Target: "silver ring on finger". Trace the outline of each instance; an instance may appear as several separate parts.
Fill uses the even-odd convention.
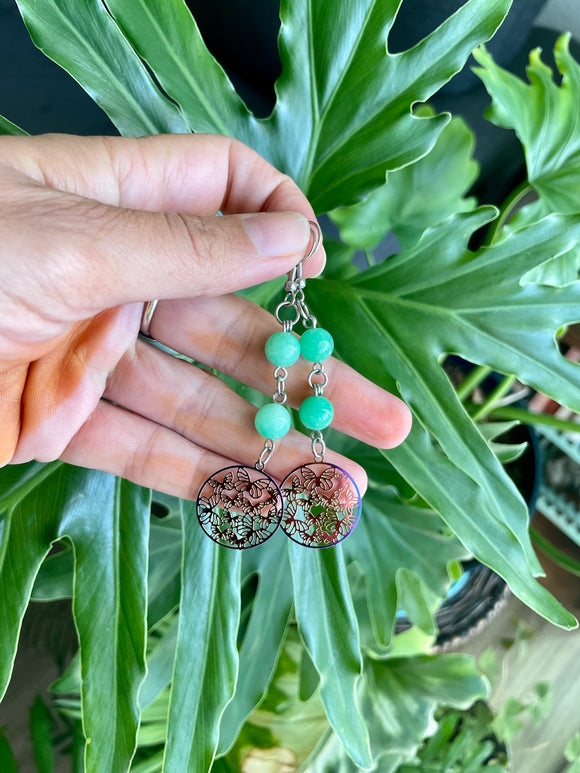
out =
[[[150,333],[150,328],[153,316],[159,300],[155,299],[150,301],[145,304],[143,311],[140,328],[140,333],[143,337],[154,340]]]

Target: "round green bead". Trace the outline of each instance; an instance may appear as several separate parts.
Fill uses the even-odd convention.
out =
[[[265,353],[268,360],[276,366],[287,367],[293,365],[298,359],[300,355],[300,343],[297,337],[289,332],[280,331],[270,336],[267,341],[265,347]]]
[[[334,347],[334,342],[332,336],[327,330],[320,328],[310,328],[304,332],[300,339],[300,348],[302,356],[307,360],[313,362],[321,362],[329,358],[332,354]]]
[[[313,430],[320,430],[324,429],[330,425],[334,416],[334,410],[330,401],[326,398],[322,396],[312,396],[305,399],[302,403],[299,409],[299,413],[300,419],[306,428]]]
[[[266,438],[275,440],[282,437],[287,433],[291,426],[291,418],[289,412],[282,404],[276,403],[270,403],[261,407],[258,411],[255,418],[255,426],[260,435]]]

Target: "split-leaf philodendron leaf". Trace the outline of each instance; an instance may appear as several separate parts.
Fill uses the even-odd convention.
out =
[[[473,54],[481,66],[475,70],[485,85],[492,99],[492,103],[486,114],[492,122],[507,129],[514,129],[523,147],[527,169],[527,185],[522,187],[522,195],[529,189],[539,195],[539,200],[528,204],[518,211],[503,229],[499,229],[498,238],[513,230],[536,221],[551,213],[575,214],[580,212],[580,65],[572,57],[569,50],[570,35],[566,34],[557,40],[554,50],[554,57],[562,78],[561,85],[554,82],[552,70],[541,60],[539,48],[531,52],[528,72],[529,84],[498,66],[483,46]],[[546,261],[526,274],[521,281],[563,286],[577,279],[580,265],[580,250],[574,244],[569,251],[555,256],[547,255]],[[511,206],[506,216],[513,211]]]
[[[79,637],[81,658],[83,718],[85,734],[90,741],[86,746],[86,771],[90,773],[127,769],[134,752],[139,721],[138,693],[145,674],[147,549],[150,506],[150,493],[146,490],[103,473],[73,468],[57,462],[50,465],[20,465],[4,471],[0,507],[0,612],[0,695],[4,694],[12,667],[20,625],[40,565],[55,541],[70,538],[75,552],[75,593],[73,609]]]
[[[475,141],[475,137],[461,118],[453,118],[440,134],[435,145],[429,154],[416,162],[388,174],[386,183],[375,190],[364,202],[333,212],[331,216],[340,229],[341,237],[347,244],[360,249],[369,250],[376,248],[387,233],[394,231],[403,249],[413,246],[427,228],[435,225],[456,213],[473,209],[476,199],[464,197],[477,177],[478,165],[472,158]]]
[[[511,0],[470,0],[411,50],[392,55],[388,50],[388,35],[402,0],[359,0],[347,3],[312,3],[307,0],[283,0],[281,8],[280,54],[283,72],[276,85],[277,103],[270,118],[257,120],[244,105],[220,65],[207,51],[194,20],[182,0],[153,3],[143,0],[115,0],[82,2],[47,0],[17,0],[33,39],[42,50],[68,70],[103,107],[123,134],[144,134],[159,131],[184,131],[184,120],[192,131],[226,134],[241,139],[295,179],[309,197],[317,213],[354,202],[383,182],[386,170],[400,168],[429,152],[449,116],[418,117],[410,111],[414,103],[426,101],[464,65],[474,46],[490,38],[509,10]],[[171,101],[167,100],[147,74],[135,51],[145,60]]]
[[[480,66],[476,71],[492,98],[492,103],[486,114],[491,121],[501,127],[514,129],[524,149],[526,161],[528,181],[545,203],[549,212],[577,213],[580,209],[580,66],[572,57],[569,50],[570,34],[559,37],[554,49],[555,61],[563,79],[559,86],[554,80],[552,70],[541,59],[539,48],[530,53],[530,63],[527,69],[529,84],[496,64],[483,46],[473,53]]]
[[[465,545],[481,561],[490,565],[507,580],[514,593],[545,617],[567,628],[576,622],[532,577],[541,571],[531,546],[527,530],[528,513],[524,502],[457,397],[439,362],[443,354],[455,353],[475,363],[484,363],[504,373],[515,373],[523,381],[580,411],[580,368],[559,354],[554,338],[557,329],[580,317],[578,282],[563,289],[520,284],[521,275],[551,256],[568,251],[580,236],[580,218],[551,216],[473,255],[466,246],[471,234],[489,220],[491,211],[482,208],[473,213],[457,215],[425,233],[417,246],[346,282],[317,280],[310,284],[310,297],[320,323],[333,332],[338,352],[365,375],[386,388],[398,389],[415,414],[413,432],[401,447],[383,453],[419,493],[441,515]],[[353,328],[366,346],[351,346]]]
[[[373,631],[382,647],[387,645],[400,592],[416,604],[416,620],[429,630],[430,600],[445,593],[445,564],[459,553],[455,539],[440,534],[428,510],[411,509],[407,524],[389,491],[390,510],[381,506],[379,491],[404,478],[449,525],[467,548],[503,575],[525,602],[562,627],[575,622],[533,579],[539,568],[527,536],[525,507],[482,436],[463,409],[437,360],[448,351],[512,374],[580,410],[579,371],[556,352],[554,330],[578,316],[578,284],[561,289],[521,284],[523,274],[544,261],[572,250],[580,235],[578,217],[550,217],[514,233],[489,249],[472,254],[465,247],[473,231],[491,219],[490,210],[456,214],[472,206],[462,198],[473,173],[468,133],[446,116],[422,115],[412,106],[429,98],[464,64],[472,48],[491,36],[509,9],[510,0],[470,0],[415,48],[393,55],[387,47],[400,0],[356,0],[344,4],[282,0],[280,49],[283,72],[276,86],[277,104],[269,119],[252,116],[204,44],[183,0],[86,0],[16,0],[36,44],[75,77],[112,118],[122,134],[134,136],[159,132],[213,131],[241,139],[296,179],[320,213],[349,205],[371,194],[391,171],[389,217],[407,185],[425,187],[436,160],[458,152],[454,190],[437,206],[411,207],[397,222],[406,251],[351,282],[312,282],[310,297],[322,323],[331,328],[342,357],[380,384],[399,391],[415,411],[415,428],[404,447],[384,453],[384,476],[375,453],[369,524],[376,523],[376,534],[370,539],[367,525],[354,540],[370,563],[357,559],[365,577]],[[55,598],[70,593],[70,570],[75,570],[74,607],[81,643],[82,705],[88,773],[124,773],[134,752],[139,719],[138,690],[144,676],[145,614],[151,627],[172,619],[165,638],[150,655],[151,677],[141,693],[149,712],[140,737],[144,744],[169,740],[166,749],[134,764],[135,771],[209,771],[215,755],[228,750],[245,719],[266,694],[284,642],[293,600],[299,630],[320,681],[320,695],[330,721],[358,768],[377,763],[377,744],[390,743],[389,728],[369,720],[369,705],[380,706],[383,682],[393,693],[388,708],[394,724],[408,721],[405,744],[383,755],[381,762],[390,765],[417,744],[440,697],[461,703],[446,687],[456,683],[466,702],[483,692],[469,668],[415,658],[387,677],[386,665],[362,656],[348,565],[352,550],[311,554],[273,542],[242,563],[242,578],[258,580],[244,635],[237,642],[240,611],[240,558],[201,541],[187,504],[182,534],[171,524],[153,528],[148,544],[149,493],[96,472],[78,470],[59,464],[8,468],[0,472],[0,587],[3,603],[0,624],[0,663],[4,687],[12,665],[19,628],[39,568],[55,540],[70,539],[77,563],[56,559],[39,578],[37,592]],[[570,175],[545,165],[531,182],[553,203],[555,179],[569,186]],[[401,540],[403,561],[381,576],[381,540]],[[412,561],[413,547],[432,533],[431,549],[441,549],[436,566]],[[405,716],[407,692],[421,709]],[[21,133],[2,118],[0,133]],[[255,642],[264,626],[271,626],[258,647]],[[422,166],[394,173],[415,161]],[[183,572],[177,568],[183,545]],[[220,759],[213,768],[229,769]]]

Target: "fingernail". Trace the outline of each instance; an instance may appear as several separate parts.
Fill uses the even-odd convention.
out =
[[[310,237],[310,231],[308,221],[304,216],[294,212],[282,212],[278,213],[264,213],[245,215],[242,224],[248,236],[260,254],[268,258],[280,257],[298,252],[305,251]]]

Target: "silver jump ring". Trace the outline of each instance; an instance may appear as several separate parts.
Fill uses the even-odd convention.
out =
[[[313,369],[310,373],[308,377],[308,382],[309,386],[313,389],[318,386],[322,389],[326,388],[328,384],[328,375],[325,371],[321,370],[317,370]],[[314,378],[318,376],[321,377],[321,381],[314,382]]]
[[[150,334],[150,328],[152,319],[159,300],[155,299],[146,303],[143,311],[140,328],[140,334],[148,338],[153,338]]]
[[[288,323],[290,331],[299,320],[301,316],[300,310],[290,301],[284,300],[277,307],[275,311],[275,316],[279,323],[283,325],[286,331],[287,323]],[[280,312],[285,308],[290,308],[294,310],[294,317],[287,320],[281,319]]]

